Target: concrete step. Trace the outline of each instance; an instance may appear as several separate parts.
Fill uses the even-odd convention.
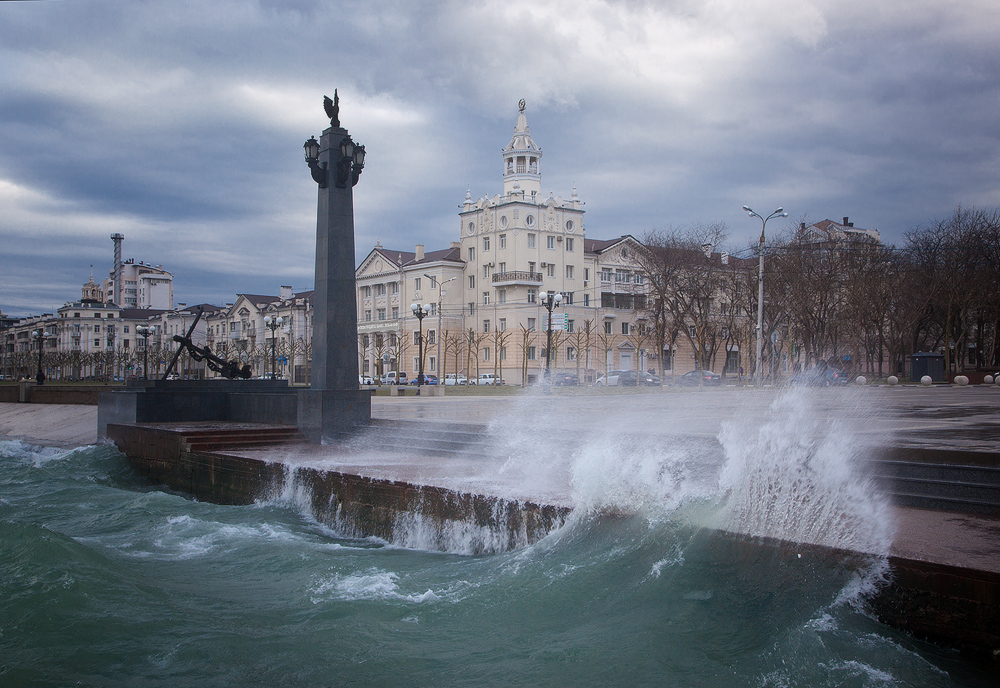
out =
[[[1000,469],[990,466],[970,464],[936,464],[924,462],[894,461],[875,461],[873,465],[873,475],[884,492],[892,496],[895,502],[904,506],[1000,516]]]

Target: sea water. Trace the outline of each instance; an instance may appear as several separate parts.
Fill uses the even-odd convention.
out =
[[[568,523],[528,548],[481,556],[415,549],[376,540],[346,538],[313,520],[297,499],[280,498],[252,506],[219,506],[153,488],[109,445],[60,450],[0,442],[0,686],[213,686],[464,685],[641,686],[993,686],[996,677],[957,656],[882,625],[866,611],[865,596],[881,582],[892,524],[884,505],[852,464],[849,429],[802,412],[804,400],[777,398],[762,414],[736,413],[719,432],[723,456],[692,462],[693,448],[680,441],[651,443],[621,432],[622,419],[591,422],[592,435],[566,455],[550,446],[553,461],[525,458],[522,434],[499,422],[492,431],[501,455],[496,475],[566,481],[577,506]],[[811,549],[742,547],[716,534],[718,528],[754,535],[784,535],[826,543],[847,537],[868,556],[849,564]],[[540,417],[529,399],[520,420]]]

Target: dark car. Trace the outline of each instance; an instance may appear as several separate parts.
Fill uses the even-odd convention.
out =
[[[646,386],[655,386],[660,384],[660,378],[647,372],[638,372],[635,370],[628,370],[621,373],[618,378],[618,386],[635,386],[639,385]]]
[[[701,385],[710,386],[717,386],[721,385],[722,379],[720,375],[709,370],[695,370],[687,373],[676,379],[675,384],[682,386],[697,386]]]
[[[814,368],[801,372],[791,378],[790,383],[793,386],[807,386],[820,387],[845,385],[849,383],[848,375],[842,371],[832,368],[813,367]]]
[[[552,375],[552,384],[558,386],[578,386],[578,379],[575,374],[566,372],[558,372]]]
[[[424,385],[435,385],[439,384],[438,377],[432,374],[424,374]],[[419,376],[412,379],[408,384],[414,386],[418,385]]]

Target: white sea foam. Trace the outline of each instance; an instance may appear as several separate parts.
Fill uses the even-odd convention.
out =
[[[310,588],[310,600],[314,605],[333,600],[355,601],[360,600],[390,600],[416,604],[437,602],[442,598],[436,593],[429,589],[422,593],[403,594],[399,592],[399,576],[392,572],[372,568],[360,573],[336,574],[318,581]]]

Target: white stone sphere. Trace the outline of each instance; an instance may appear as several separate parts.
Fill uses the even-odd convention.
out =
[[[867,381],[866,377],[862,375],[860,375],[855,379],[855,383],[859,385],[865,385]]]
[[[955,384],[959,386],[965,386],[969,384],[969,377],[962,375],[957,375],[954,379]]]
[[[992,375],[985,375],[984,378],[983,383],[987,385],[993,384],[994,380]]]
[[[887,378],[887,382],[890,386],[894,386],[898,385],[899,381],[897,377],[893,375]]]
[[[926,375],[921,378],[920,383],[923,386],[929,386],[931,385],[933,381],[931,377],[932,376]]]

